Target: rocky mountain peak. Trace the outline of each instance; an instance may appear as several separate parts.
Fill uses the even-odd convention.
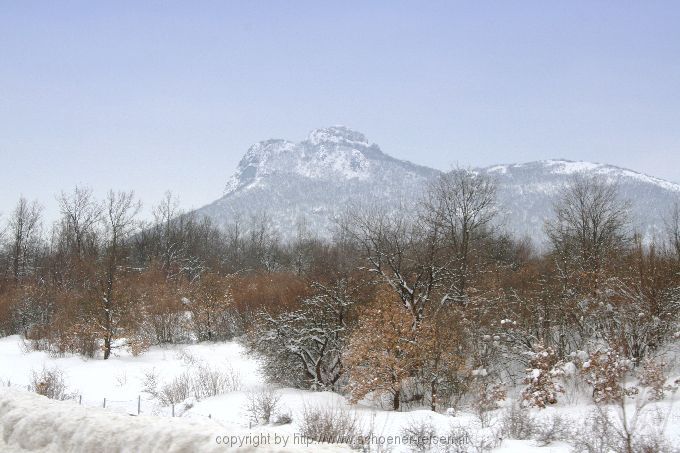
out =
[[[368,147],[370,144],[365,135],[360,132],[350,129],[344,126],[339,125],[326,128],[315,129],[310,132],[306,140],[311,146],[336,145]]]

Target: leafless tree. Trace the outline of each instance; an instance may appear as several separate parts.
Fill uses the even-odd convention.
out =
[[[676,201],[673,206],[668,217],[665,222],[666,224],[666,231],[670,250],[675,256],[680,263],[680,201]]]
[[[559,258],[560,265],[573,264],[577,271],[590,273],[593,279],[594,288],[597,289],[599,275],[608,261],[617,251],[622,251],[629,239],[627,228],[629,203],[618,198],[618,185],[598,176],[588,176],[579,174],[560,192],[553,206],[554,218],[546,222],[546,231],[553,248]],[[562,269],[566,275],[568,270]]]
[[[470,273],[470,259],[479,240],[487,236],[493,220],[497,212],[495,183],[490,177],[462,169],[455,169],[450,172],[442,175],[430,186],[424,206],[423,217],[431,229],[436,230],[442,247],[446,250],[446,254],[452,260],[446,265],[453,279],[454,297],[464,302]]]
[[[174,263],[181,259],[183,254],[183,246],[180,227],[183,222],[180,218],[182,214],[179,209],[179,200],[169,191],[167,191],[160,203],[153,208],[153,214],[155,221],[155,226],[161,259],[162,266],[166,273],[170,273]]]
[[[446,287],[447,279],[446,269],[440,265],[438,254],[439,250],[438,233],[437,229],[429,229],[413,214],[415,207],[400,207],[400,215],[395,215],[378,206],[353,207],[347,215],[351,218],[346,224],[349,237],[359,245],[360,252],[368,264],[368,271],[387,284],[397,293],[402,304],[412,315],[416,324],[423,319],[426,307],[435,296],[439,305],[446,300],[450,292]]]
[[[116,285],[123,259],[125,242],[134,231],[137,224],[135,218],[141,208],[141,204],[134,199],[134,192],[118,192],[110,191],[105,201],[103,219],[105,235],[104,240],[104,266],[102,302],[103,316],[104,346],[104,359],[108,359],[111,353],[113,339],[116,331],[117,312],[116,299]]]
[[[74,190],[70,195],[63,192],[57,198],[61,214],[63,218],[62,226],[67,243],[67,247],[72,250],[77,257],[82,257],[86,245],[86,241],[93,239],[94,231],[98,222],[100,221],[103,209],[101,204],[94,200],[91,189],[87,188],[81,188],[76,186]]]
[[[42,206],[36,201],[30,202],[25,198],[21,196],[8,221],[8,230],[10,242],[10,269],[13,279],[17,282],[27,273],[32,259],[37,251],[41,230],[41,220]]]

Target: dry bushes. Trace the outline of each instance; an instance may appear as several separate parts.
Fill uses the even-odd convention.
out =
[[[557,404],[557,394],[564,392],[563,387],[555,379],[563,375],[561,364],[556,352],[553,348],[543,346],[539,344],[531,354],[526,376],[524,382],[527,386],[522,393],[522,399],[524,403],[530,406],[544,408],[548,405]]]
[[[52,399],[60,400],[64,400],[73,398],[73,394],[67,392],[67,386],[65,382],[63,371],[57,367],[51,368],[44,367],[39,371],[32,370],[30,384],[30,390],[34,392]]]
[[[267,424],[272,421],[277,413],[280,400],[280,396],[274,389],[267,387],[257,390],[252,390],[247,393],[247,400],[245,409],[249,416],[252,423],[259,424]]]
[[[191,398],[198,400],[222,394],[240,389],[240,375],[230,368],[224,369],[213,368],[199,362],[194,369],[180,373],[168,382],[161,383],[159,375],[154,368],[146,371],[143,383],[143,391],[159,401],[164,406],[171,406]]]
[[[360,440],[361,434],[361,428],[359,420],[355,412],[339,405],[321,405],[313,406],[305,405],[300,418],[300,431],[304,436],[317,442],[355,444]]]

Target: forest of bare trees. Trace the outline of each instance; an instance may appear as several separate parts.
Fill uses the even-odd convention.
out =
[[[669,205],[665,237],[644,238],[629,226],[627,201],[620,199],[615,183],[579,175],[555,197],[553,215],[544,224],[549,243],[539,246],[503,231],[492,179],[457,169],[433,182],[419,204],[401,207],[399,216],[387,215],[377,206],[354,206],[338,219],[334,240],[321,240],[301,234],[297,240],[284,244],[264,215],[219,225],[179,210],[177,201],[169,192],[153,210],[154,221],[140,221],[140,204],[132,192],[110,192],[100,200],[83,187],[57,196],[60,218],[52,225],[44,224],[40,203],[23,199],[2,217],[0,267],[0,336],[20,334],[35,348],[56,355],[71,353],[107,359],[121,347],[139,355],[152,345],[236,339],[262,360],[264,374],[271,382],[302,388],[339,391],[358,401],[370,394],[396,410],[415,401],[439,411],[472,394],[489,407],[504,395],[504,385],[527,382],[527,403],[542,407],[559,399],[559,391],[547,375],[534,379],[525,377],[526,367],[552,372],[559,363],[591,360],[587,376],[599,398],[603,380],[618,372],[635,374],[662,358],[664,347],[678,338],[680,305],[680,209]],[[611,366],[616,360],[628,364],[624,370]],[[616,388],[603,397],[617,398]]]

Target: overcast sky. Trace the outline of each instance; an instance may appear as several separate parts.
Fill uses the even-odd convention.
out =
[[[680,182],[680,2],[572,1],[427,2],[325,1],[43,2],[0,0],[0,212],[8,213],[21,193],[53,208],[55,194],[77,184],[88,185],[101,195],[107,188],[134,189],[148,208],[168,189],[179,195],[185,208],[201,206],[218,198],[241,156],[252,143],[267,138],[303,139],[311,129],[342,123],[361,132],[392,156],[445,170],[453,164],[476,166],[554,158],[606,162]]]

